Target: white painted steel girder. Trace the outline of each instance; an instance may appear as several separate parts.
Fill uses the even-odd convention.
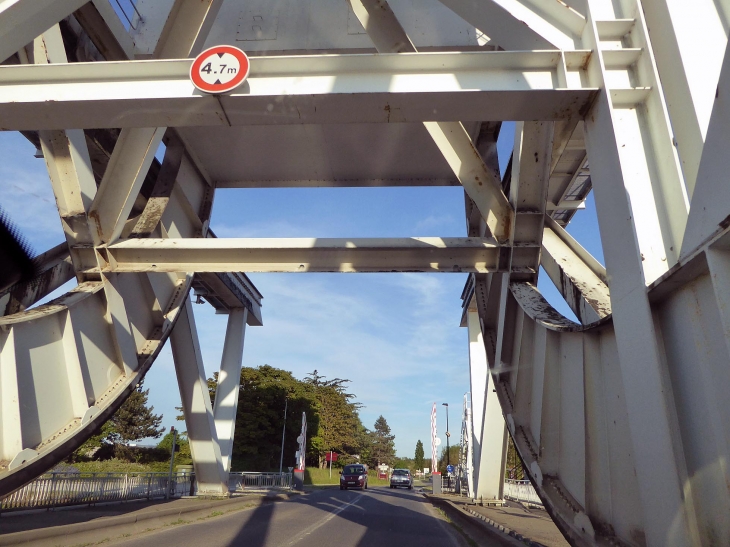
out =
[[[542,239],[542,251],[540,263],[551,280],[582,324],[589,324],[611,315],[611,305],[605,268],[588,253],[562,228],[553,220],[547,217]]]
[[[524,49],[558,49],[569,50],[574,48],[576,39],[581,33],[585,20],[581,15],[558,2],[550,2],[507,0],[485,0],[481,2],[466,0],[441,0],[441,2],[482,32],[495,44],[507,50]]]
[[[589,52],[533,52],[479,52],[375,55],[336,55],[252,58],[250,76],[241,87],[228,95],[210,96],[195,89],[188,76],[191,60],[167,60],[0,67],[0,115],[4,130],[120,127],[248,125],[253,124],[347,123],[479,120],[555,120],[579,115],[594,98],[594,88],[562,88],[557,85],[557,72],[566,66],[579,77]]]
[[[65,242],[34,258],[37,275],[33,280],[13,285],[0,293],[0,316],[10,315],[24,310],[54,290],[58,288],[74,277],[75,271],[71,261],[67,244]]]
[[[640,1],[614,2],[588,1],[582,45],[595,50],[586,67],[589,84],[604,89],[585,116],[585,136],[606,264],[605,270],[549,218],[543,232],[542,264],[585,326],[572,323],[551,308],[532,284],[513,280],[505,292],[503,273],[475,277],[475,294],[489,367],[508,426],[530,476],[551,515],[573,545],[712,545],[729,537],[727,516],[730,506],[726,461],[730,458],[727,433],[728,409],[719,402],[719,385],[726,385],[729,358],[726,302],[730,203],[723,174],[727,156],[717,137],[728,138],[722,74],[704,151],[698,182],[684,179],[670,124],[671,108],[666,108]],[[667,29],[656,26],[652,32],[663,33]],[[464,304],[472,297],[468,286]],[[693,91],[698,98],[702,82]]]
[[[1,0],[0,5],[0,60],[4,60],[31,42],[38,36],[85,4],[89,0]]]
[[[730,7],[727,3],[710,0],[694,0],[690,3],[679,0],[644,0],[643,9],[653,46],[652,50],[663,82],[668,109],[671,115],[674,134],[689,195],[693,194],[703,153],[727,42],[727,37],[730,30]]]
[[[463,187],[466,193],[474,202],[486,224],[488,232],[500,242],[508,241],[512,211],[507,200],[502,191],[500,182],[494,172],[488,169],[463,125],[460,121],[425,121],[424,126]],[[379,53],[400,53],[407,52],[416,53],[416,49],[387,3],[376,0],[351,0],[350,5]]]
[[[2,389],[0,408],[2,431],[0,438],[0,495],[7,494],[54,465],[78,447],[108,419],[143,378],[170,332],[187,291],[188,280],[184,277],[171,287],[164,305],[166,311],[163,324],[156,324],[145,306],[149,293],[139,291],[141,278],[123,276],[116,290],[128,306],[113,312],[118,329],[103,320],[111,301],[101,282],[83,283],[66,295],[47,305],[0,319],[0,373]],[[121,348],[132,347],[134,362],[125,359]],[[31,413],[21,410],[30,406],[35,410]]]
[[[59,462],[101,427],[139,384],[173,329],[190,289],[193,275],[156,273],[138,274],[97,273],[61,298],[32,310],[20,311],[49,292],[49,285],[61,283],[69,274],[64,253],[55,250],[39,258],[43,273],[26,288],[17,287],[0,297],[6,313],[19,312],[0,318],[0,496],[7,494]],[[40,138],[71,252],[83,254],[83,261],[72,261],[77,275],[99,258],[92,243],[116,239],[127,226],[127,217],[165,128],[122,131],[98,192],[91,176],[83,134],[77,130],[41,132]],[[208,399],[207,387],[199,359],[176,361],[184,408],[196,457],[196,468],[208,490],[226,496],[228,488],[214,430],[200,426],[193,416]],[[212,206],[212,188],[187,156],[175,178],[173,195],[161,215],[156,231],[165,236],[186,237],[205,236]],[[171,50],[187,55],[203,39],[220,2],[207,0],[192,6],[177,5]],[[31,53],[35,62],[64,63],[66,59],[57,26],[35,40],[30,51],[20,55],[22,62]],[[0,4],[0,29],[8,21],[2,9],[15,4],[32,10],[33,1]],[[71,2],[56,2],[52,10],[43,1],[35,4],[55,18],[56,8],[70,8]],[[34,41],[31,34],[20,45]]]
[[[616,364],[621,361],[615,315],[585,328],[562,318],[530,284],[513,283],[503,304],[490,304],[488,285],[474,291],[475,301],[486,303],[479,311],[485,326],[484,339],[496,340],[496,332],[486,328],[495,306],[506,307],[503,348],[498,369],[489,364],[506,421],[527,471],[552,516],[574,545],[592,545],[610,541],[633,544],[632,538],[661,515],[647,513],[639,482],[634,479],[638,458],[630,432],[632,415],[626,393],[628,389]],[[685,495],[669,526],[660,526],[663,545],[710,545],[709,538],[728,533],[726,517],[730,506],[726,485],[727,421],[730,417],[723,395],[730,377],[727,367],[729,358],[727,305],[730,232],[726,231],[681,268],[651,288],[648,294],[662,345],[665,389],[672,393],[673,434],[683,457],[682,467],[675,471],[684,483]],[[682,521],[693,528],[689,541],[681,528]]]
[[[134,239],[119,242],[106,248],[107,264],[102,269],[117,272],[175,272],[180,271],[203,272],[414,272],[482,272],[503,271],[507,256],[514,254],[513,267],[518,268],[538,252],[537,246],[519,245],[511,249],[498,246],[492,238],[342,238],[220,238],[213,240],[175,239]]]
[[[223,469],[226,474],[230,471],[237,412],[237,408],[240,391],[240,381],[245,334],[248,312],[246,308],[230,311],[227,324],[225,342],[222,355],[214,406],[213,410],[217,437],[221,449],[222,465]]]
[[[475,482],[497,484],[500,465],[487,460],[483,441],[498,422],[494,392],[509,431],[545,506],[573,545],[725,545],[730,537],[730,194],[728,194],[728,9],[725,1],[699,0],[442,0],[493,45],[516,50],[563,47],[549,51],[302,55],[252,58],[251,79],[235,93],[215,98],[195,92],[187,77],[190,60],[0,67],[0,117],[3,129],[39,130],[60,211],[75,256],[73,262],[49,251],[38,288],[18,287],[0,296],[2,308],[17,313],[76,271],[92,280],[47,306],[0,318],[0,495],[26,481],[70,452],[110,415],[143,376],[180,313],[191,277],[183,272],[261,268],[255,271],[474,271],[466,290],[474,416]],[[500,181],[514,213],[504,248],[489,239],[285,240],[186,240],[206,234],[214,184],[189,146],[196,126],[518,121],[509,192]],[[134,226],[128,205],[139,196],[139,172],[144,166],[161,133],[156,127],[190,127],[174,187],[152,225],[153,240],[124,241]],[[35,36],[81,5],[77,1],[9,0],[0,3],[0,35],[9,55],[33,41],[32,56],[59,63],[58,32]],[[221,2],[175,2],[154,53],[159,57],[188,57],[200,48]],[[545,214],[577,205],[565,195],[588,171],[594,189],[605,268]],[[80,128],[132,128],[92,205]],[[388,8],[377,16],[355,9],[380,51],[412,51],[413,43]],[[221,394],[234,392],[247,314],[226,294],[226,307],[232,314]],[[230,405],[212,432],[210,410],[196,459],[222,470],[226,449],[215,454],[217,437],[228,439],[235,409]],[[548,305],[533,283],[540,263],[583,324],[572,323]],[[187,415],[205,407],[199,360],[179,364]],[[453,185],[458,177],[464,138],[448,163],[457,177],[438,179]],[[326,185],[333,182],[294,177],[277,185]],[[355,178],[359,184],[390,184],[388,176]],[[548,198],[553,187],[548,179],[564,177],[568,186]],[[487,233],[470,215],[470,235]],[[101,214],[87,235],[86,213]],[[360,6],[387,5],[384,0],[362,0]],[[561,173],[559,166],[577,165],[578,171]]]
[[[228,496],[228,470],[224,468],[219,442],[216,434],[214,418],[191,301],[188,296],[182,309],[177,323],[171,334],[170,339],[187,434],[195,471],[198,492],[204,495]]]
[[[472,395],[472,403],[473,429],[470,433],[473,446],[473,484],[470,483],[470,496],[477,499],[502,500],[507,442],[507,432],[499,401],[494,388],[494,383],[489,368],[478,312],[475,305],[472,309],[467,311],[467,322],[469,341],[469,364]]]

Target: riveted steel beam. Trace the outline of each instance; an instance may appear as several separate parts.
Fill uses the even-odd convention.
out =
[[[252,58],[249,80],[229,95],[209,96],[195,90],[188,76],[191,60],[160,60],[37,66],[9,66],[0,68],[0,116],[5,130],[121,127],[125,128],[270,124],[402,122],[472,120],[552,120],[575,117],[591,103],[596,90],[589,88],[572,89],[557,87],[557,71],[563,55],[559,52],[492,52],[371,55],[343,55]],[[579,72],[589,52],[571,53],[571,64]]]
[[[500,247],[490,238],[356,238],[352,239],[316,238],[279,239],[275,238],[237,239],[220,238],[215,240],[183,239],[140,239],[120,241],[106,249],[108,263],[104,270],[120,272],[326,272],[485,272],[502,271],[511,250],[520,256],[539,252],[538,246],[525,245],[513,249]],[[522,263],[530,262],[525,258]]]

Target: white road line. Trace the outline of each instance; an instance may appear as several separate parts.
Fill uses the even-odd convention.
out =
[[[291,547],[322,526],[330,521],[336,516],[348,508],[355,505],[363,496],[361,492],[353,501],[337,508],[322,519],[305,529],[287,543],[286,542],[286,547]]]

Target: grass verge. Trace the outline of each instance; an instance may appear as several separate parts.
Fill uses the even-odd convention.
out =
[[[441,514],[445,521],[457,531],[465,540],[471,547],[478,547],[478,544],[457,524],[449,517],[443,509],[436,507],[436,510]]]

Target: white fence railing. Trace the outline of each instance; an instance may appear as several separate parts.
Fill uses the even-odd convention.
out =
[[[529,480],[520,481],[509,479],[505,479],[504,486],[504,498],[542,506],[543,504]]]
[[[128,500],[161,498],[166,496],[175,497],[192,494],[193,474],[173,474],[171,481],[168,473],[49,473],[43,475],[16,491],[0,500],[0,511],[56,507],[70,505],[77,505]]]
[[[167,473],[49,473],[43,475],[16,491],[0,500],[0,511],[6,511],[47,508],[72,505],[80,505],[119,501],[163,498],[167,496],[176,497],[195,494],[194,474],[184,473],[172,474],[172,481]],[[292,473],[281,473],[238,472],[229,474],[229,491],[234,492],[275,489],[292,489]]]
[[[292,473],[260,472],[233,472],[229,474],[229,491],[234,492],[238,492],[246,490],[269,489],[275,488],[288,489],[292,489]]]
[[[442,485],[441,488],[443,493],[456,493],[457,487],[458,477],[454,476],[449,476],[444,473],[441,477],[441,481]]]

